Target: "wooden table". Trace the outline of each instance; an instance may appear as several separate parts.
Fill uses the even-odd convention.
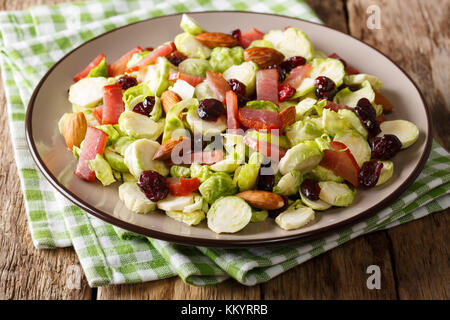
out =
[[[36,250],[32,244],[27,225],[24,205],[11,144],[4,93],[1,87],[0,140],[0,249],[0,298],[5,299],[217,299],[450,299],[449,246],[449,210],[388,230],[364,236],[347,243],[299,266],[266,283],[251,287],[245,287],[231,280],[215,287],[201,288],[186,285],[178,277],[136,285],[111,286],[95,289],[90,288],[83,277],[79,288],[73,288],[73,270],[79,268],[77,256],[71,248],[55,250]],[[340,0],[307,0],[326,24],[354,36],[379,49],[404,68],[419,86],[432,113],[434,138],[450,150],[449,117],[450,96],[449,87],[449,0]],[[0,4],[0,10],[25,10],[31,5],[62,2],[67,0],[2,0]],[[381,290],[369,290],[366,286],[366,268],[373,264],[381,267]],[[366,25],[368,5],[377,4],[381,10],[381,29],[369,30]]]

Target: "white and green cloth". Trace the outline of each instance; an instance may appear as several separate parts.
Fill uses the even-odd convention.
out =
[[[425,168],[415,183],[393,204],[368,220],[323,238],[282,247],[243,249],[225,249],[183,246],[159,240],[144,238],[106,223],[84,212],[55,191],[38,170],[31,157],[25,141],[24,124],[26,107],[34,87],[49,68],[69,51],[86,41],[109,30],[143,19],[180,12],[216,10],[243,10],[274,13],[320,22],[316,15],[303,1],[287,0],[187,0],[100,0],[102,1],[31,7],[28,11],[0,12],[1,71],[7,98],[11,132],[17,165],[25,199],[26,211],[34,245],[38,248],[52,248],[73,246],[80,260],[90,286],[141,282],[166,278],[178,275],[187,283],[197,285],[211,285],[219,283],[231,277],[246,285],[252,285],[266,281],[322,253],[363,234],[392,227],[450,207],[450,155],[435,142]]]

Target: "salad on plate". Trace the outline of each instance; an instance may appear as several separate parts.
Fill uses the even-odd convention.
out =
[[[394,169],[392,158],[403,149],[411,146],[419,137],[418,127],[407,120],[387,120],[386,115],[395,109],[381,91],[381,82],[376,76],[361,73],[335,53],[327,54],[315,49],[305,33],[293,27],[263,32],[255,28],[244,32],[238,29],[228,33],[206,31],[188,15],[182,15],[180,26],[183,31],[172,40],[153,48],[135,47],[115,61],[109,63],[104,54],[100,54],[73,78],[68,98],[74,112],[64,114],[57,125],[68,147],[79,160],[74,175],[88,182],[99,180],[104,187],[117,182],[119,197],[127,209],[138,214],[164,214],[192,227],[206,220],[207,227],[217,233],[236,233],[250,224],[272,219],[281,229],[292,230],[314,223],[316,212],[336,207],[352,206],[358,189],[376,188],[392,178]]]

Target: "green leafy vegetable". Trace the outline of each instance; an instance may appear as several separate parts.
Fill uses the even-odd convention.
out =
[[[91,69],[91,70],[88,75],[87,78],[94,77],[108,77],[108,70],[105,57],[103,58],[101,62],[95,68]]]
[[[222,73],[223,72],[232,66],[241,64],[244,60],[243,56],[244,50],[241,46],[237,46],[232,48],[221,47],[217,47],[212,50],[209,62],[212,67],[214,72],[218,72]]]
[[[200,185],[199,190],[202,196],[209,204],[213,204],[216,200],[227,195],[232,195],[236,191],[232,183],[232,179],[227,173],[217,172],[207,179]]]

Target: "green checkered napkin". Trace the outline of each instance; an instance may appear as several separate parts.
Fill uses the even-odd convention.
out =
[[[386,229],[450,207],[450,165],[449,154],[435,142],[425,168],[417,180],[398,201],[366,221],[326,237],[311,241],[282,247],[245,249],[224,249],[183,246],[154,239],[148,239],[105,223],[73,205],[52,188],[34,165],[25,142],[24,129],[25,110],[33,89],[47,70],[68,51],[88,40],[111,29],[147,18],[180,12],[214,10],[247,10],[282,14],[321,22],[303,1],[287,0],[270,1],[241,0],[155,0],[151,1],[137,0],[101,0],[103,1],[32,7],[27,11],[0,12],[0,54],[2,75],[7,98],[11,132],[17,164],[24,194],[27,215],[34,245],[38,248],[74,247],[91,286],[141,282],[165,278],[178,275],[189,284],[200,285],[210,285],[219,283],[230,277],[246,285],[252,285],[266,281],[291,268],[324,252],[363,234],[382,229]]]

